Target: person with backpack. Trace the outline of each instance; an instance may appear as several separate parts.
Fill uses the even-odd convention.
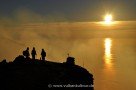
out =
[[[24,51],[23,52],[24,57],[27,59],[30,57],[29,48],[28,46],[27,49]]]

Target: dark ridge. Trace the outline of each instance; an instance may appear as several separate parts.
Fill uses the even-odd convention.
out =
[[[93,75],[91,74],[85,69],[80,66],[74,64],[74,58],[72,57],[68,57],[66,62],[62,63],[51,62],[46,60],[46,61],[35,59],[36,60],[28,59],[27,59],[20,55],[21,56],[16,57],[14,61],[12,62],[7,63],[5,59],[1,62],[0,63],[0,80],[1,84],[0,86],[0,90],[41,90],[56,89],[71,90],[84,90],[82,89],[89,90],[93,90]]]

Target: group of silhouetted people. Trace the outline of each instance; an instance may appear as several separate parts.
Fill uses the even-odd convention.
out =
[[[23,51],[23,53],[24,57],[28,59],[29,57],[30,59],[29,47],[27,47],[27,49]],[[34,46],[31,52],[32,59],[35,60],[36,58],[37,53],[36,52],[35,48]],[[41,59],[44,60],[45,60],[46,54],[45,50],[43,49],[42,48],[41,55]]]

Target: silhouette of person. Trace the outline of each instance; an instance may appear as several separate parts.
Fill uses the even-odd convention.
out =
[[[26,56],[24,57],[28,59],[30,55],[29,51],[29,47],[27,47],[27,48],[24,52],[23,50],[23,55]]]
[[[32,59],[36,60],[35,59],[35,57],[37,54],[34,46],[32,52],[31,50]]]
[[[41,56],[42,60],[45,60],[46,54],[45,50],[43,49],[42,48]]]

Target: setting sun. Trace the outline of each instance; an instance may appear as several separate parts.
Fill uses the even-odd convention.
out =
[[[112,15],[111,14],[107,14],[106,16],[105,14],[104,20],[105,24],[111,24],[112,22]]]
[[[118,22],[114,20],[113,19],[113,15],[108,13],[103,16],[103,21],[101,21],[98,23],[104,26],[112,26],[116,24],[118,24]]]

